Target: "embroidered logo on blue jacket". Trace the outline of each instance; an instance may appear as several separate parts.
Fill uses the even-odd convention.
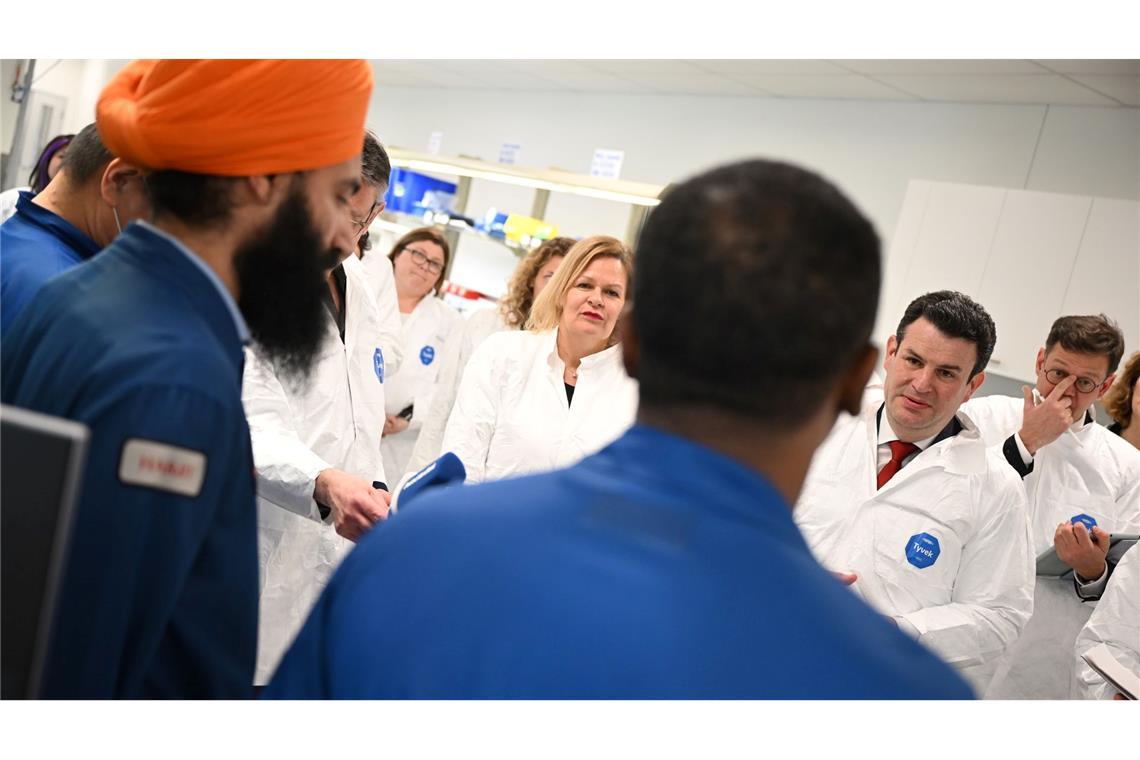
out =
[[[1089,532],[1091,532],[1093,527],[1098,524],[1096,519],[1086,514],[1082,513],[1076,515],[1071,518],[1070,523],[1073,524],[1082,523]]]
[[[384,360],[381,348],[377,347],[374,353],[374,369],[380,383],[383,384],[384,380]]]
[[[433,361],[435,356],[435,349],[429,345],[421,348],[420,357],[421,363],[426,366],[430,365]]]
[[[924,569],[934,565],[940,554],[940,546],[937,538],[925,532],[911,536],[908,541],[905,552],[907,561],[914,566],[920,569]]]

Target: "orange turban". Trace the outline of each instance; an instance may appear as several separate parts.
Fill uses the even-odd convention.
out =
[[[363,60],[139,60],[125,67],[104,89],[97,104],[97,128],[103,142],[113,154],[139,166],[155,170],[170,169],[192,173],[235,177],[294,172],[329,166],[347,161],[362,152],[366,115],[373,83],[371,67]]]

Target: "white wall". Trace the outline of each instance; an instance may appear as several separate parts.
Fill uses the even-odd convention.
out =
[[[776,99],[745,97],[581,94],[399,88],[378,88],[374,94],[368,122],[387,144],[424,151],[431,131],[443,131],[442,154],[470,154],[494,161],[504,140],[521,143],[520,164],[586,172],[595,147],[625,150],[622,179],[666,183],[720,163],[754,155],[789,160],[817,170],[840,185],[873,220],[885,244],[890,242],[909,180],[919,179],[1134,199],[1140,198],[1140,109]],[[547,218],[571,234],[624,234],[627,210],[619,204],[552,196]],[[510,205],[511,210],[530,211],[529,192],[476,181],[467,209],[480,215],[487,205]]]

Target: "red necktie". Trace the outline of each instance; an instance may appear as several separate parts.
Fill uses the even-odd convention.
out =
[[[891,458],[878,473],[877,482],[877,488],[881,489],[901,468],[903,460],[912,453],[919,450],[919,447],[912,443],[907,443],[895,440],[888,443],[891,451]]]

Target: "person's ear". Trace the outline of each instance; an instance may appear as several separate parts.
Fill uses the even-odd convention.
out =
[[[623,363],[628,376],[633,379],[638,379],[640,359],[640,348],[633,317],[633,306],[632,301],[627,301],[620,316],[618,329],[620,330]]]
[[[291,175],[257,175],[244,178],[244,182],[240,183],[247,193],[250,202],[260,205],[271,205],[277,197],[284,195],[288,187]]]
[[[121,192],[128,181],[133,177],[139,176],[140,172],[136,167],[118,158],[114,158],[108,163],[100,179],[99,190],[101,199],[110,206],[115,207],[119,204]]]
[[[1111,373],[1102,384],[1098,392],[1095,400],[1101,400],[1111,388],[1115,381],[1116,377],[1116,373]]]
[[[963,403],[969,400],[985,381],[985,372],[981,371],[967,383],[967,392],[963,399]]]
[[[868,382],[878,361],[878,349],[873,345],[869,343],[859,350],[845,372],[840,376],[838,391],[838,405],[840,410],[845,411],[852,415],[858,415],[861,409],[863,396]],[[889,346],[893,340],[893,335],[888,341]]]

